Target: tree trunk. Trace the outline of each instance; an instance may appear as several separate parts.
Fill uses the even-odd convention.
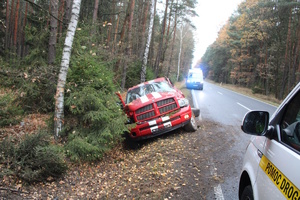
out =
[[[119,54],[123,53],[122,52],[123,42],[125,35],[127,21],[129,21],[130,11],[130,3],[129,1],[126,13],[126,16],[124,20],[123,26],[121,30],[120,37],[118,45],[119,46],[118,49]],[[120,57],[116,63],[115,67],[115,71],[118,71],[120,66],[121,60],[121,59]]]
[[[26,2],[25,11],[23,21],[22,27],[21,46],[22,50],[21,48],[21,57],[24,57],[26,54],[25,39],[25,30],[27,22],[28,6],[28,2]]]
[[[156,34],[152,34],[151,42],[149,50],[149,62],[150,62],[149,64],[152,68],[153,69],[155,68],[154,63],[153,65],[154,55],[154,35]],[[155,21],[156,9],[157,0],[153,0],[155,1],[154,4],[154,23]],[[152,32],[153,33],[154,33],[155,27],[155,23],[153,25]]]
[[[97,22],[98,11],[99,5],[99,0],[95,0],[93,12],[92,24],[93,24],[90,35],[93,36],[96,34],[96,27],[98,27],[94,24]]]
[[[48,64],[54,64],[56,56],[56,51],[57,33],[57,24],[58,10],[58,0],[51,0],[50,2],[51,6],[51,10],[50,27],[50,33],[49,42],[48,59]]]
[[[59,27],[58,36],[60,38],[62,37],[63,25],[64,7],[65,9],[65,0],[63,0],[61,3],[59,11],[59,21],[60,19],[59,23]]]
[[[20,0],[17,0],[15,15],[14,22],[14,30],[13,41],[13,45],[16,49],[17,46],[17,42],[18,30],[18,24],[19,14]]]
[[[185,38],[185,33],[183,36],[183,31],[184,29],[182,24],[180,32],[180,39],[179,37],[180,41],[179,48],[178,60],[177,75],[177,81],[179,80],[180,68],[181,56],[182,52],[182,48],[184,47],[182,47],[184,36]]]
[[[8,35],[9,39],[7,42],[8,42],[8,48],[11,49],[13,45],[13,41],[14,29],[14,18],[15,12],[14,5],[15,7],[15,2],[16,1],[12,0],[11,6],[10,19],[10,24],[9,28],[10,27]]]
[[[173,4],[173,0],[171,2],[169,15],[168,24],[167,31],[166,35],[165,44],[164,43],[162,50],[163,48],[162,56],[160,62],[163,63],[164,63],[165,58],[165,54],[168,47],[169,39],[170,26],[171,22],[172,12]]]
[[[55,104],[54,125],[54,132],[56,140],[59,136],[59,134],[63,127],[64,119],[64,92],[67,76],[70,60],[73,41],[79,17],[81,0],[74,0],[72,8],[72,13],[70,21],[68,28],[64,46],[63,51],[61,66],[59,74],[57,86],[57,90],[55,96]]]
[[[162,48],[165,34],[166,21],[167,15],[168,4],[168,0],[166,0],[166,3],[164,17],[163,22],[162,29],[160,37],[159,47],[158,48],[157,55],[155,63],[155,76],[157,77],[159,73],[160,63],[161,56],[162,52]]]
[[[283,75],[282,76],[282,81],[280,93],[280,99],[283,99],[284,96],[286,91],[289,89],[289,84],[288,87],[286,90],[287,83],[288,85],[289,83],[289,79],[288,74],[289,76],[289,63],[288,59],[289,55],[290,42],[291,26],[291,10],[289,13],[288,34],[287,32],[287,34],[286,47],[284,63]]]
[[[94,24],[97,20],[98,10],[99,4],[99,0],[95,0],[94,8],[93,15],[92,23]]]
[[[146,28],[148,13],[150,2],[150,0],[147,0],[147,3],[145,7],[144,8],[143,15],[142,26],[141,41],[141,50],[144,50],[145,48],[145,44],[146,46],[145,41],[146,37],[145,32],[146,32]],[[140,51],[140,53],[139,57],[142,59],[143,59],[143,55],[144,55],[143,51]],[[150,19],[151,21],[151,16]]]
[[[66,0],[65,16],[65,18],[64,22],[67,24],[69,24],[70,18],[71,18],[71,14],[72,10],[71,11],[72,7],[71,9],[72,4],[72,0]]]
[[[132,50],[132,25],[134,9],[135,4],[135,0],[131,0],[130,5],[130,9],[129,13],[130,13],[129,17],[128,26],[128,44],[125,50],[125,59],[123,68],[122,79],[121,88],[124,89],[125,87],[126,79],[128,64],[128,60],[131,56]]]
[[[297,76],[295,76],[295,84],[300,81],[300,75],[299,77],[300,71],[300,61],[299,57],[300,45],[300,22],[298,17],[297,35],[297,42],[296,51],[294,57],[294,62],[293,66],[295,70],[295,74],[297,74]],[[298,70],[297,68],[298,66]]]
[[[106,46],[108,48],[110,48],[111,38],[113,28],[112,24],[114,23],[114,15],[111,15],[109,24],[107,25],[109,26],[108,29],[107,37]],[[115,0],[112,1],[113,7],[112,12],[115,13]]]
[[[9,42],[10,38],[9,36],[10,24],[9,5],[9,0],[7,0],[6,7],[6,23],[5,38],[5,49],[7,50],[9,47]]]
[[[169,62],[167,72],[167,77],[169,77],[171,69],[172,62],[173,58],[174,46],[176,37],[177,23],[177,12],[178,6],[176,6],[175,15],[174,23],[174,27],[173,38],[171,46],[171,53]],[[178,0],[177,0],[176,4],[178,4]]]
[[[118,14],[117,19],[117,20],[114,31],[114,40],[112,46],[112,53],[114,54],[116,43],[117,39],[117,35],[119,23],[120,16]]]
[[[155,2],[156,1],[152,0],[150,13],[150,17],[148,33],[147,41],[146,45],[142,62],[141,78],[141,82],[145,82],[146,78],[146,72],[148,56],[151,40],[152,36],[153,26],[154,21],[155,5],[154,7]]]

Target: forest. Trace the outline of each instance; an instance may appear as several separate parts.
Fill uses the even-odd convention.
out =
[[[255,93],[259,93],[267,95],[274,95],[277,99],[282,100],[293,88],[300,81],[300,62],[299,58],[300,38],[300,31],[299,14],[300,2],[292,0],[249,0],[241,2],[237,10],[219,32],[218,37],[215,42],[208,47],[205,54],[202,58],[202,65],[204,69],[209,68],[205,71],[211,79],[217,82],[228,83],[249,88]]]
[[[69,163],[93,162],[102,159],[106,152],[122,141],[122,133],[129,130],[126,124],[127,118],[121,109],[115,92],[126,92],[127,88],[159,76],[167,76],[174,82],[183,80],[192,63],[195,44],[193,17],[197,17],[196,0],[97,0],[90,1],[72,0],[5,0],[0,2],[0,143],[0,177],[11,180],[21,180],[29,183],[47,180],[49,177],[58,178],[66,173]],[[299,2],[294,0],[248,0],[242,2],[237,10],[220,30],[217,40],[208,47],[203,57],[199,59],[196,67],[201,67],[207,79],[222,83],[228,83],[253,89],[253,93],[260,93],[282,99],[300,80],[299,48],[300,44]],[[47,125],[34,128],[29,122],[46,119]],[[31,116],[30,120],[23,120],[27,116]],[[20,130],[18,135],[14,134],[16,129]]]
[[[123,140],[122,134],[129,128],[125,125],[127,118],[121,109],[115,91],[126,92],[126,89],[141,82],[160,76],[168,76],[173,81],[183,80],[186,72],[191,66],[193,57],[194,43],[192,18],[197,16],[195,9],[196,0],[166,0],[162,1],[152,0],[95,0],[91,1],[71,0],[5,0],[0,2],[0,131],[1,135],[0,152],[0,177],[22,180],[28,183],[43,181],[50,177],[57,178],[61,176],[66,172],[69,162],[91,162],[102,159],[104,154]],[[29,127],[30,121],[37,121],[46,118],[47,126]],[[17,128],[21,134],[15,134],[12,130]],[[23,120],[27,116],[31,117],[29,121]]]

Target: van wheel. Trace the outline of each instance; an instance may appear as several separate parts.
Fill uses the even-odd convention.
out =
[[[253,191],[251,185],[249,185],[245,187],[243,191],[241,196],[241,200],[254,200],[253,195]]]
[[[184,129],[189,132],[195,132],[197,129],[197,125],[195,117],[193,113],[192,112],[192,116],[189,123],[188,124],[184,126]]]

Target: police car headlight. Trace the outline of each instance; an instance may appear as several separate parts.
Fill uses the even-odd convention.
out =
[[[182,99],[178,99],[178,102],[180,107],[184,107],[189,105],[189,103],[188,99],[184,98]]]
[[[190,83],[191,81],[192,80],[187,80],[187,83]]]

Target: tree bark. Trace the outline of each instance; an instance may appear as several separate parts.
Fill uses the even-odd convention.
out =
[[[168,24],[166,36],[165,43],[162,48],[163,49],[162,56],[160,62],[163,63],[164,63],[166,50],[167,50],[169,41],[169,37],[170,27],[172,14],[173,2],[173,0],[171,2],[169,15]]]
[[[72,7],[71,9],[72,4],[72,0],[66,0],[65,16],[65,18],[64,22],[67,24],[69,24],[70,18],[71,18],[71,14],[72,10],[71,11]]]
[[[58,31],[57,27],[58,7],[58,0],[51,0],[50,2],[51,6],[51,10],[50,27],[49,47],[48,52],[48,64],[54,64],[56,56],[56,51],[57,35],[57,31]],[[53,16],[55,17],[52,17]]]
[[[171,69],[172,62],[173,58],[174,46],[176,37],[177,23],[177,14],[178,6],[176,6],[175,15],[174,23],[174,27],[173,38],[171,46],[171,53],[169,62],[167,72],[167,77],[169,77]],[[177,0],[176,4],[178,4],[178,0]]]
[[[143,50],[145,47],[146,34],[145,36],[146,29],[146,26],[148,14],[150,4],[150,0],[147,0],[147,2],[146,6],[144,6],[143,16],[142,25],[141,41],[141,49]],[[144,55],[143,51],[140,51],[140,53],[139,57],[142,59],[143,59],[143,55]],[[151,16],[150,19],[151,21]]]
[[[14,22],[14,30],[13,41],[13,45],[16,49],[17,46],[17,42],[18,28],[19,10],[20,4],[20,0],[17,0],[15,15]]]
[[[98,10],[99,4],[99,0],[95,0],[94,11],[93,12],[93,16],[92,23],[94,24],[97,20]]]
[[[154,55],[154,34],[152,34],[151,42],[149,50],[149,64],[152,68],[153,70],[155,67],[155,62],[153,65]],[[154,0],[154,21],[155,23],[156,8],[157,0]],[[154,22],[152,29],[152,33],[154,33],[155,28],[155,24]]]
[[[132,51],[132,25],[134,9],[135,4],[135,0],[131,0],[130,5],[130,9],[129,13],[130,13],[129,17],[128,26],[128,44],[125,50],[125,59],[123,68],[122,77],[121,88],[124,89],[125,87],[126,79],[128,64],[128,59],[130,58]]]
[[[28,6],[28,2],[26,2],[24,17],[23,19],[21,39],[21,57],[24,57],[26,54],[25,39],[25,30],[27,22]]]
[[[5,38],[5,49],[8,49],[9,47],[9,42],[10,38],[9,40],[10,36],[9,38],[10,21],[9,4],[9,0],[7,0],[6,7],[6,23]]]
[[[114,40],[112,46],[112,53],[114,54],[116,43],[117,39],[117,35],[119,23],[120,16],[118,14],[117,19],[117,20],[114,31]]]
[[[280,92],[280,99],[283,99],[285,92],[288,88],[289,89],[289,78],[288,76],[289,72],[289,68],[290,68],[288,59],[289,55],[290,40],[291,28],[291,11],[290,9],[289,15],[288,32],[287,31],[286,47],[285,56],[283,70],[282,82]],[[288,87],[286,90],[287,85]]]
[[[15,7],[15,2],[16,1],[12,0],[11,6],[10,19],[10,23],[9,21],[10,26],[8,27],[10,27],[8,35],[8,39],[7,44],[8,42],[8,47],[9,49],[12,48],[13,44],[14,27],[14,18],[15,12],[14,5]]]
[[[150,46],[152,37],[153,25],[154,21],[155,5],[154,6],[155,2],[156,1],[152,0],[150,14],[149,28],[148,31],[147,41],[146,45],[142,62],[141,78],[141,82],[145,82],[146,78],[146,72],[148,56]]]
[[[65,0],[63,0],[61,3],[59,11],[59,26],[58,37],[61,38],[63,29],[63,20],[64,12],[65,4]]]
[[[157,77],[159,73],[160,61],[162,52],[162,48],[165,34],[166,21],[167,15],[168,4],[168,0],[166,0],[166,4],[165,8],[164,17],[162,28],[161,34],[160,37],[159,47],[158,48],[157,55],[155,63],[155,76]]]
[[[126,13],[126,17],[125,17],[123,25],[121,30],[120,37],[118,45],[119,46],[118,49],[119,54],[121,54],[122,50],[123,42],[125,35],[127,21],[129,21],[130,11],[130,3],[129,1]],[[121,59],[120,57],[116,63],[115,67],[115,71],[118,71],[120,66],[121,60]]]
[[[55,104],[54,125],[54,130],[55,138],[57,139],[63,127],[64,119],[64,91],[66,82],[67,74],[69,66],[73,41],[79,17],[81,0],[74,0],[72,8],[72,13],[70,21],[68,28],[64,46],[63,51],[61,66],[58,79],[57,88],[55,96]]]

